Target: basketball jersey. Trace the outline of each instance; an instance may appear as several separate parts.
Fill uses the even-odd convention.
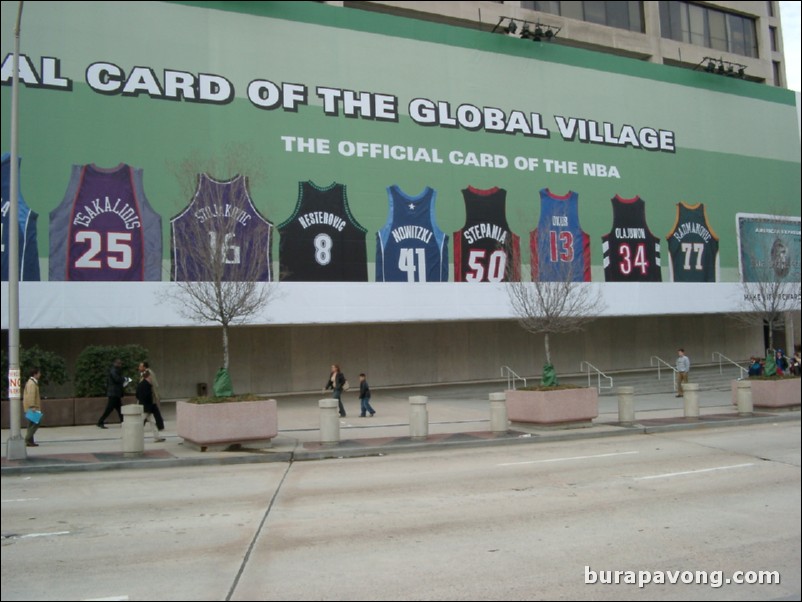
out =
[[[694,206],[678,203],[675,224],[667,236],[668,245],[672,275],[675,282],[715,282],[717,278],[716,273],[719,239],[709,225],[704,204],[700,203]]]
[[[50,214],[50,281],[157,281],[162,279],[162,239],[161,216],[152,209],[145,196],[143,188],[142,170],[125,164],[109,169],[102,169],[93,164],[73,165],[71,177],[64,199]]]
[[[8,281],[9,273],[10,245],[9,247],[10,229],[14,223],[18,229],[18,249],[19,281],[40,281],[40,273],[37,234],[37,224],[38,214],[29,209],[22,196],[21,187],[18,188],[18,212],[16,225],[11,218],[10,211],[10,174],[11,158],[9,153],[2,153],[2,168],[1,197],[0,206],[2,210],[2,263],[0,273],[0,280]],[[22,162],[18,157],[18,165]]]
[[[336,182],[324,188],[308,181],[299,183],[299,193],[294,213],[279,226],[280,238],[279,254],[280,268],[280,279],[284,281],[338,281],[367,282],[367,269],[366,230],[351,214],[345,186]]]
[[[388,221],[377,234],[376,271],[376,281],[391,282],[446,282],[448,278],[448,236],[440,230],[435,222],[434,209],[437,192],[428,186],[418,197],[409,197],[396,184],[387,189],[389,202]]]
[[[624,199],[617,195],[611,200],[613,208],[613,222],[611,231],[602,237],[603,261],[605,280],[609,282],[662,282],[660,256],[660,240],[651,233],[646,223],[645,212],[645,202],[639,197]]]
[[[590,238],[581,228],[578,215],[578,193],[570,191],[564,196],[555,195],[548,188],[540,189],[540,215],[537,227],[530,233],[531,271],[532,281],[557,282],[586,282],[591,280],[590,259]]]
[[[183,211],[171,219],[171,254],[172,258],[171,279],[175,281],[215,281],[214,273],[220,273],[220,281],[231,282],[267,282],[272,280],[271,237],[273,226],[255,207],[249,193],[247,178],[241,174],[227,181],[217,181],[206,173],[198,174],[198,183],[192,199]]]
[[[462,191],[465,203],[466,221],[463,228],[453,233],[454,249],[454,282],[489,282],[516,281],[520,280],[520,248],[519,237],[510,231],[506,218],[506,190],[496,187],[486,190],[469,187]]]

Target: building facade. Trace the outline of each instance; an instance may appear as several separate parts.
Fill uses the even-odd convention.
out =
[[[782,62],[779,20],[767,14],[777,3],[402,3],[195,2],[185,3],[39,3],[26,5],[20,72],[21,192],[35,215],[40,279],[20,283],[21,344],[60,352],[71,364],[86,345],[137,343],[149,348],[165,398],[191,396],[199,382],[210,382],[222,361],[221,334],[214,322],[189,316],[177,292],[190,263],[218,253],[231,279],[254,279],[272,300],[231,331],[231,372],[237,392],[275,393],[318,390],[335,362],[348,374],[367,372],[374,387],[497,379],[504,365],[527,377],[539,373],[544,361],[542,338],[523,333],[510,303],[506,280],[541,281],[571,275],[577,286],[599,293],[598,319],[582,332],[554,337],[551,350],[558,373],[575,374],[586,361],[607,372],[650,367],[652,355],[670,361],[682,346],[695,363],[707,363],[715,352],[740,360],[765,351],[760,322],[741,329],[727,316],[746,312],[750,280],[761,280],[764,267],[792,303],[781,337],[789,349],[799,340],[800,206],[799,96],[773,85],[773,62]],[[2,120],[9,120],[11,36],[3,30]],[[13,23],[16,4],[3,2],[3,23]],[[765,50],[774,23],[778,50]],[[124,34],[107,25],[122,20],[131,25]],[[727,70],[744,65],[744,78]]]

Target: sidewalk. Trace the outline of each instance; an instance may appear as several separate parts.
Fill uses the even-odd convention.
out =
[[[320,445],[318,400],[327,395],[312,394],[277,397],[279,410],[279,433],[269,448],[202,452],[185,445],[175,432],[175,403],[163,402],[166,442],[154,443],[150,433],[146,433],[144,455],[129,458],[122,453],[121,425],[110,425],[106,431],[93,426],[41,428],[37,433],[38,448],[27,448],[28,459],[11,461],[5,458],[9,429],[2,430],[2,476],[50,472],[65,472],[122,468],[147,468],[265,462],[284,462],[332,458],[368,456],[428,450],[544,442],[716,427],[800,420],[800,411],[757,412],[751,417],[739,417],[727,391],[700,391],[700,420],[688,420],[683,417],[682,400],[668,393],[635,396],[636,420],[632,427],[618,425],[617,401],[615,397],[599,397],[599,418],[590,427],[570,428],[546,428],[515,424],[504,435],[490,432],[488,393],[502,390],[498,383],[401,388],[375,391],[372,402],[377,414],[372,418],[359,418],[359,401],[353,393],[345,393],[343,399],[348,416],[340,420],[340,444]],[[409,395],[428,395],[429,436],[424,439],[409,438]]]

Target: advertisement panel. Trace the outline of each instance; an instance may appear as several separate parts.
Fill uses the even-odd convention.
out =
[[[644,292],[645,297],[665,299],[688,283],[701,287],[740,281],[736,213],[800,214],[800,147],[794,94],[770,86],[497,34],[303,2],[227,3],[39,2],[26,5],[22,35],[20,135],[21,189],[33,217],[26,255],[38,255],[42,270],[26,269],[22,279],[77,283],[58,290],[85,303],[79,284],[166,282],[199,272],[190,263],[198,245],[223,244],[228,262],[260,263],[258,280],[300,284],[289,295],[313,294],[304,282],[340,283],[330,298],[348,297],[349,287],[385,303],[384,283],[439,282],[443,301],[456,299],[455,318],[476,315],[458,308],[487,296],[466,283],[565,278],[600,284],[613,299],[631,296],[631,287],[669,286]],[[9,123],[13,3],[2,3],[2,120]],[[416,296],[411,284],[390,295],[400,306]],[[237,221],[237,229],[221,235],[203,224]],[[720,308],[721,295],[713,287],[705,291],[712,312]],[[8,213],[3,189],[4,243]],[[7,127],[2,128],[2,149],[8,150]],[[634,312],[666,311],[660,304]]]

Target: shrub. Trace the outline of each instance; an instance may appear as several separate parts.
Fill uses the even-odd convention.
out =
[[[148,359],[148,352],[144,347],[137,345],[126,345],[124,346],[90,346],[85,348],[78,357],[76,364],[76,372],[74,380],[75,392],[75,397],[91,397],[106,396],[107,390],[108,373],[114,360],[118,358],[122,360],[122,376],[131,378],[132,382],[126,389],[126,393],[133,393],[138,379],[138,364]]]
[[[59,385],[63,384],[69,380],[66,365],[66,360],[56,353],[44,350],[35,345],[29,348],[20,347],[20,366],[23,385],[31,374],[33,367],[39,367],[43,373],[39,385],[46,386],[50,384]],[[5,399],[8,394],[8,375],[9,359],[4,348],[2,352],[2,395]]]

